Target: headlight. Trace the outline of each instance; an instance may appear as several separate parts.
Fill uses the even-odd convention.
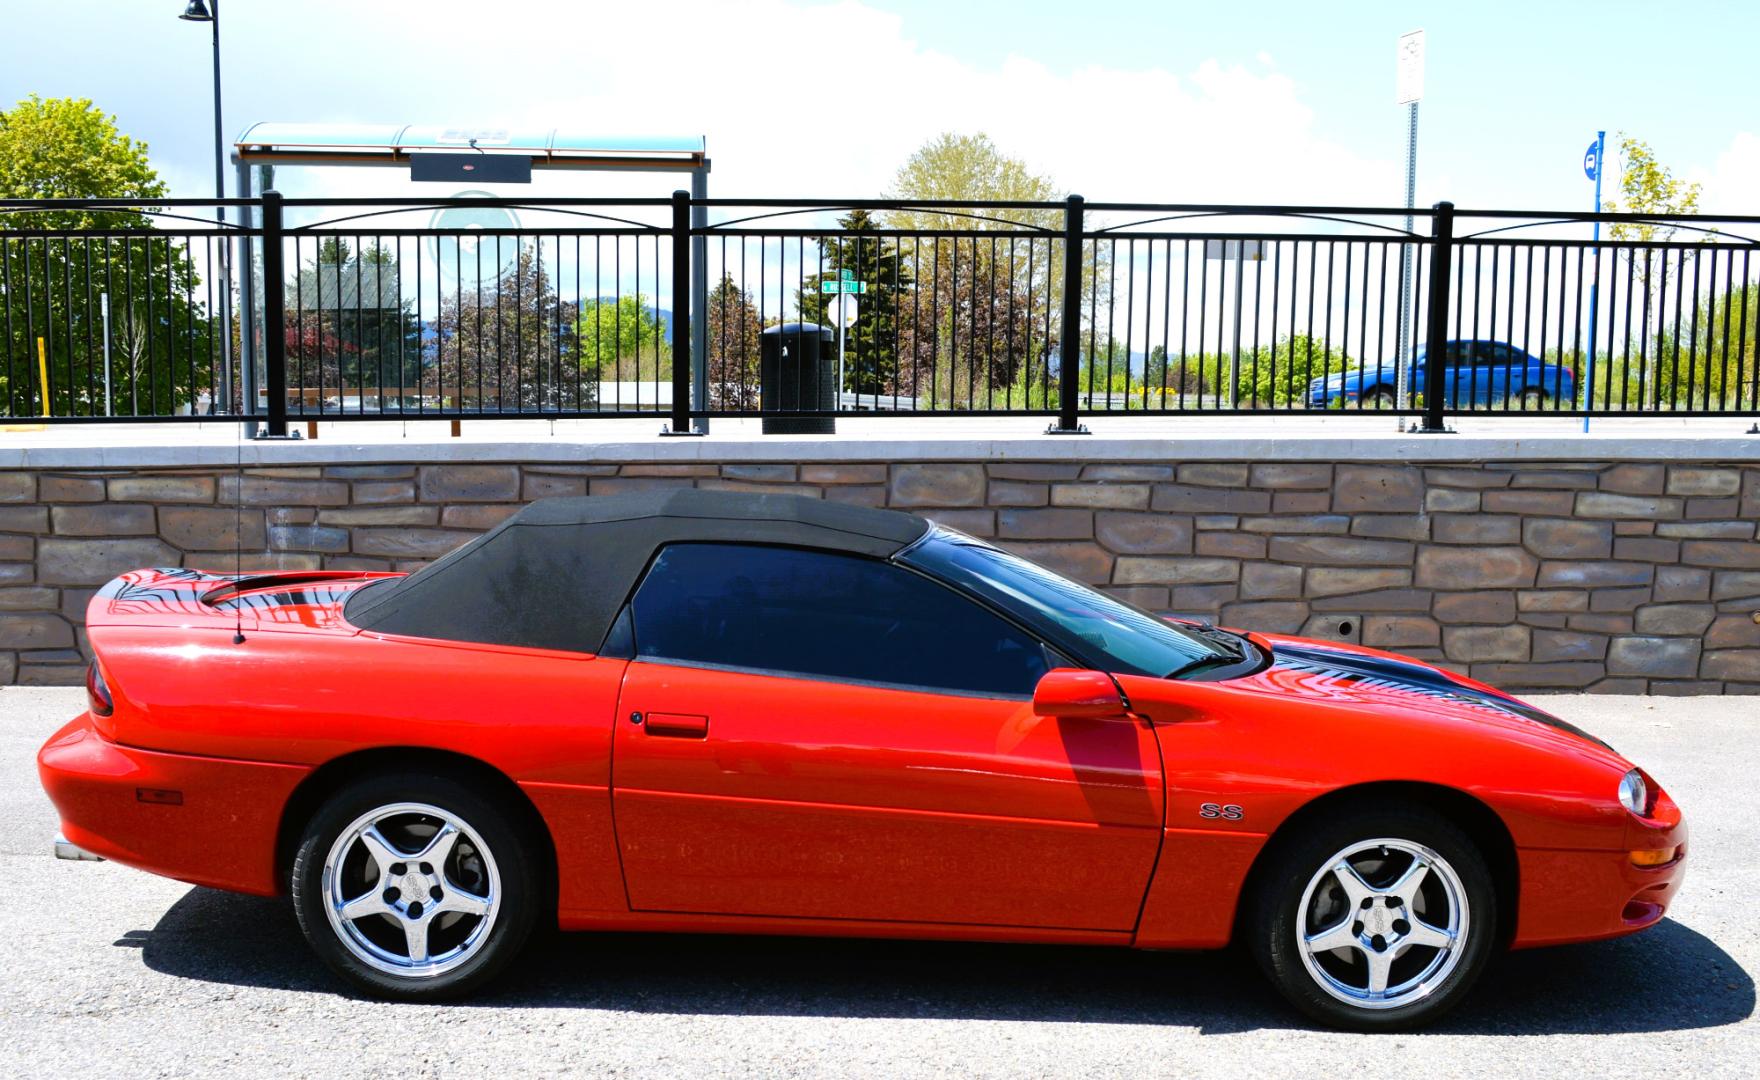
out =
[[[1649,811],[1649,794],[1645,780],[1639,770],[1633,769],[1622,778],[1618,790],[1619,801],[1626,809],[1639,816],[1646,816]]]

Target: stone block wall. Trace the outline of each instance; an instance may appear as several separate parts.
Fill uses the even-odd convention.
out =
[[[243,569],[408,569],[435,558],[535,498],[681,486],[794,493],[915,512],[985,538],[1148,607],[1251,629],[1349,639],[1437,662],[1512,690],[1705,693],[1760,691],[1760,466],[1716,463],[1585,462],[1331,463],[1303,461],[963,461],[372,463],[233,468],[0,470],[0,682],[75,683],[84,675],[83,607],[94,589],[115,574],[144,565],[180,565],[230,571],[240,542]]]

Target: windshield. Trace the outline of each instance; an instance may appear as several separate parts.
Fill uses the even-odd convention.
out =
[[[1059,575],[1019,557],[963,535],[938,527],[898,559],[978,596],[1044,634],[1054,644],[1078,655],[1098,653],[1114,672],[1166,677],[1237,662],[1249,653],[1236,636],[1208,628],[1177,626],[1141,609]]]

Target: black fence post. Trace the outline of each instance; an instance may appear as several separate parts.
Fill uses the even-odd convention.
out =
[[[687,190],[675,190],[672,196],[671,238],[672,246],[672,399],[670,424],[659,433],[664,436],[702,436],[704,432],[692,429],[691,418],[690,384],[692,363],[691,294],[692,290],[691,263],[692,236],[690,222],[691,196]]]
[[[1083,196],[1071,194],[1066,199],[1063,306],[1059,348],[1059,378],[1060,400],[1057,422],[1046,429],[1048,435],[1088,434],[1088,429],[1079,423],[1078,409],[1081,320],[1080,298],[1083,272]]]
[[[1431,258],[1429,274],[1423,422],[1417,433],[1451,433],[1444,420],[1445,385],[1451,269],[1452,265],[1454,203],[1441,201],[1433,205]]]
[[[261,195],[265,379],[267,386],[267,438],[284,438],[288,436],[285,301],[282,197],[277,191],[267,190]],[[246,402],[246,413],[254,412],[255,402]]]

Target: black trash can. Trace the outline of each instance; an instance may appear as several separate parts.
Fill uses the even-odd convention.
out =
[[[835,330],[816,324],[788,323],[766,329],[760,333],[760,404],[763,411],[818,411],[827,415],[800,417],[765,416],[761,422],[764,434],[834,434],[838,398]]]

